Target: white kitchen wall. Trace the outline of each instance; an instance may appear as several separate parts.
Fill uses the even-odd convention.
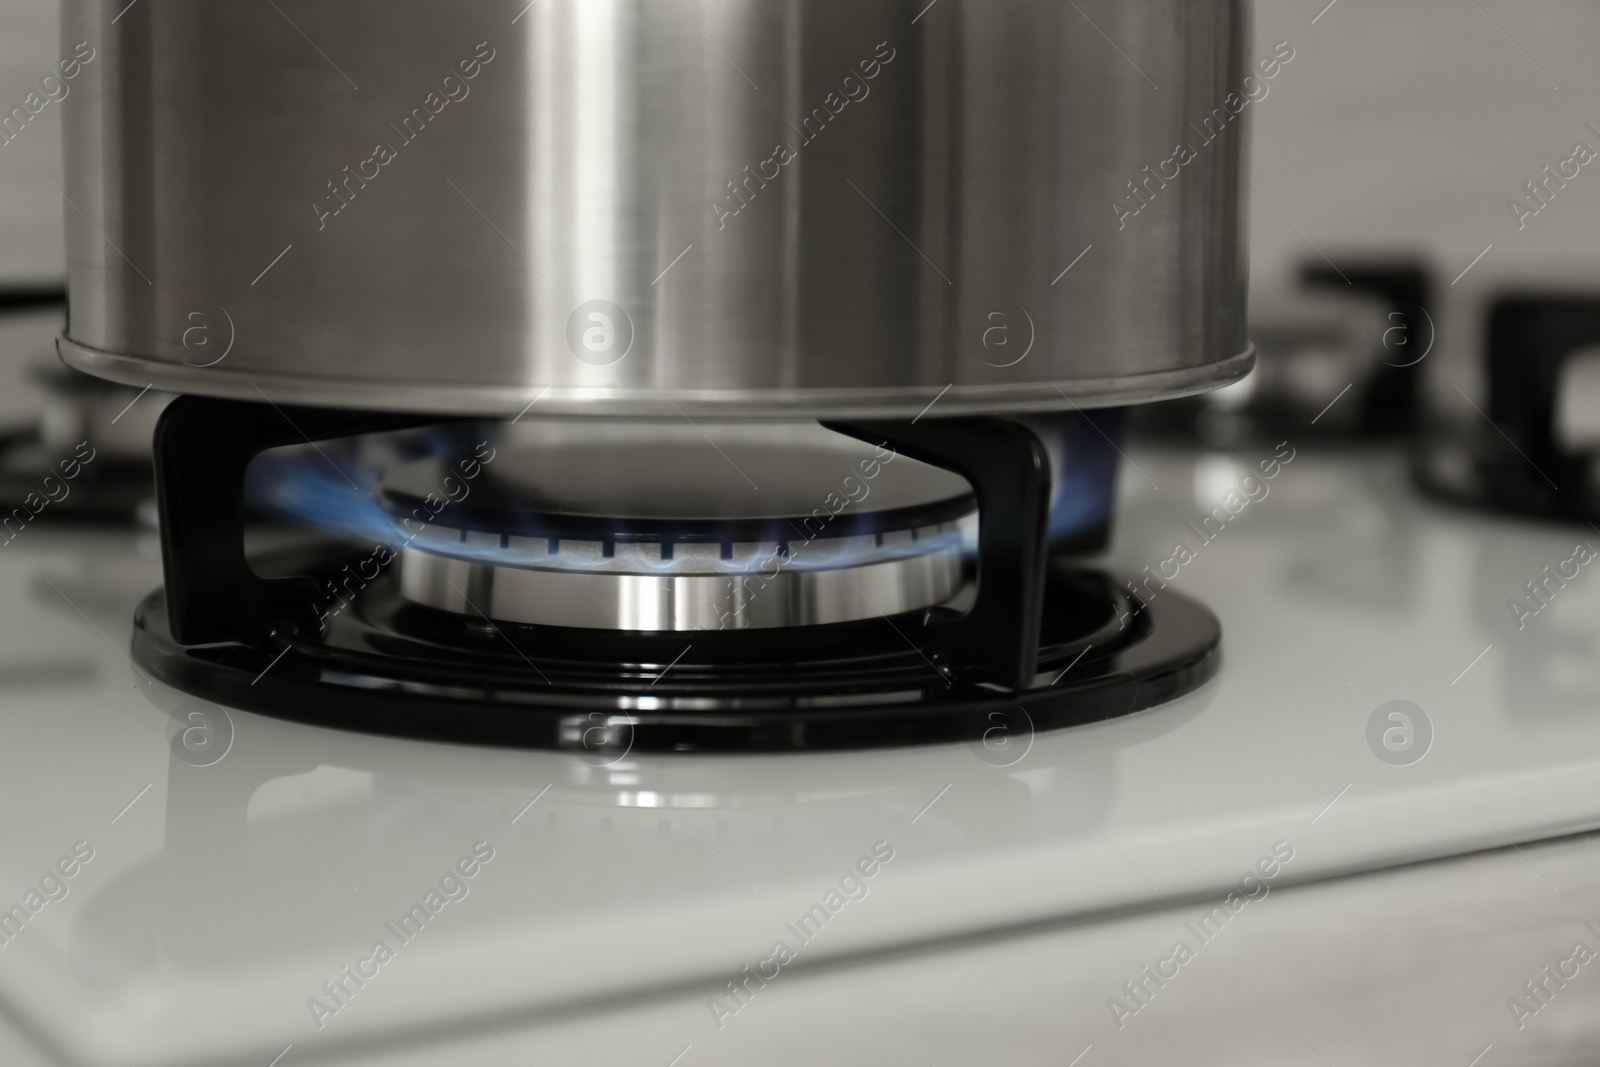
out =
[[[62,200],[47,182],[61,183],[60,110],[52,103],[14,140],[0,148],[0,284],[58,279],[64,272],[62,245]],[[19,106],[41,77],[50,72],[60,57],[56,5],[52,0],[0,0],[0,114]]]
[[[1445,286],[1487,246],[1493,246],[1471,273],[1492,277],[1579,260],[1600,260],[1600,165],[1586,167],[1521,231],[1507,204],[1547,164],[1555,168],[1581,139],[1600,152],[1600,134],[1584,126],[1590,119],[1600,126],[1600,5],[1590,0],[1335,0],[1258,0],[1255,53],[1287,39],[1298,53],[1254,110],[1253,180],[1260,192],[1249,191],[1253,269],[1262,284],[1315,252],[1311,241],[1332,257],[1370,249],[1421,250],[1433,257]]]

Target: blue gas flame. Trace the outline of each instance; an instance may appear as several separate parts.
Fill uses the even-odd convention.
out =
[[[410,537],[375,500],[373,491],[384,470],[395,464],[429,457],[460,454],[463,458],[473,455],[472,441],[484,438],[480,428],[460,423],[271,449],[255,457],[245,473],[245,503],[257,513],[285,523],[311,526],[355,544],[383,543],[394,547]]]
[[[420,537],[417,521],[404,522],[384,509],[373,496],[383,472],[395,464],[431,457],[471,457],[475,442],[493,438],[491,424],[458,423],[275,449],[263,453],[250,464],[245,481],[246,502],[256,512],[282,522],[311,526],[356,546],[413,547],[441,555],[501,565],[551,564],[547,556],[534,557],[489,540],[452,540],[449,535]],[[1060,542],[1107,522],[1113,509],[1119,455],[1110,436],[1087,417],[1072,415],[1028,418],[1050,455],[1054,479],[1048,525],[1051,542]],[[969,557],[976,552],[977,521],[974,515],[952,530],[875,546],[858,538],[806,538],[801,530],[787,542],[779,561],[783,569],[830,569],[959,549]],[[773,543],[734,546],[732,559],[695,559],[694,569],[748,575],[773,566]],[[630,563],[667,573],[684,567],[681,561],[630,558]],[[451,531],[448,503],[427,525]],[[562,567],[602,566],[570,553],[559,561]]]

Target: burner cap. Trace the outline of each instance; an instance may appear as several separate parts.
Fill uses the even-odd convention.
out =
[[[410,462],[386,472],[374,495],[395,516],[432,515],[441,501],[450,500],[436,521],[455,529],[531,537],[618,541],[723,543],[801,538],[818,528],[818,515],[833,515],[822,537],[842,537],[909,529],[958,520],[976,510],[971,490],[958,475],[812,427],[805,433],[786,426],[779,440],[763,440],[746,429],[710,426],[707,434],[621,435],[563,426],[540,442],[501,449],[469,483],[446,458]]]

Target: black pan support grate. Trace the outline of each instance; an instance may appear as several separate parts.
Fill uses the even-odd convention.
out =
[[[906,616],[830,626],[672,635],[522,626],[458,618],[405,604],[387,571],[360,591],[352,608],[326,626],[319,593],[340,562],[337,551],[273,561],[271,569],[297,577],[263,577],[245,556],[244,471],[254,455],[271,447],[435,424],[439,418],[279,406],[188,396],[170,404],[157,427],[155,450],[165,586],[142,603],[135,626],[134,656],[149,672],[187,692],[235,706],[336,727],[429,738],[568,749],[615,748],[624,729],[627,749],[668,751],[836,749],[955,740],[1074,724],[1137,710],[1190,691],[1215,673],[1221,630],[1208,610],[1172,591],[1147,604],[1103,575],[1048,557],[1046,527],[1051,482],[1048,459],[1036,435],[1018,423],[987,417],[903,422],[827,422],[829,429],[957,473],[971,484],[980,509],[975,591],[965,611],[938,608]],[[598,732],[583,725],[598,714],[607,726]]]

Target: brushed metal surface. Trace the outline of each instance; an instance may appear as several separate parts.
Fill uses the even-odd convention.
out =
[[[896,615],[942,604],[960,592],[964,579],[963,552],[976,538],[976,513],[961,520],[873,534],[790,543],[676,543],[668,554],[662,541],[604,542],[515,536],[433,527],[400,554],[400,593],[411,602],[460,614],[526,624],[648,631],[744,629],[827,624]]]
[[[71,314],[60,352],[71,366],[142,387],[312,404],[514,415],[538,396],[542,411],[617,415],[758,413],[916,415],[938,398],[936,413],[1091,406],[1201,390],[1247,372],[1238,196],[1244,115],[1212,139],[1197,127],[1244,84],[1247,29],[1242,0],[941,0],[513,0],[449,6],[413,0],[237,4],[63,0],[63,42],[93,41],[97,51],[63,105]],[[1171,181],[1147,178],[1182,142],[1198,153]],[[1118,217],[1135,180],[1149,201],[1136,217]],[[192,345],[197,312],[214,334],[201,352]]]
[[[412,602],[463,615],[524,624],[644,631],[728,630],[817,625],[877,618],[925,609],[949,600],[962,588],[963,574],[961,543],[952,525],[917,531],[935,539],[928,551],[870,554],[845,567],[774,567],[771,574],[751,568],[744,573],[717,565],[713,556],[702,566],[655,567],[655,573],[626,567],[567,570],[554,566],[522,566],[440,555],[426,549],[408,548],[400,556],[401,593]],[[594,543],[591,555],[598,556],[601,545]],[[564,553],[574,547],[563,541]]]

